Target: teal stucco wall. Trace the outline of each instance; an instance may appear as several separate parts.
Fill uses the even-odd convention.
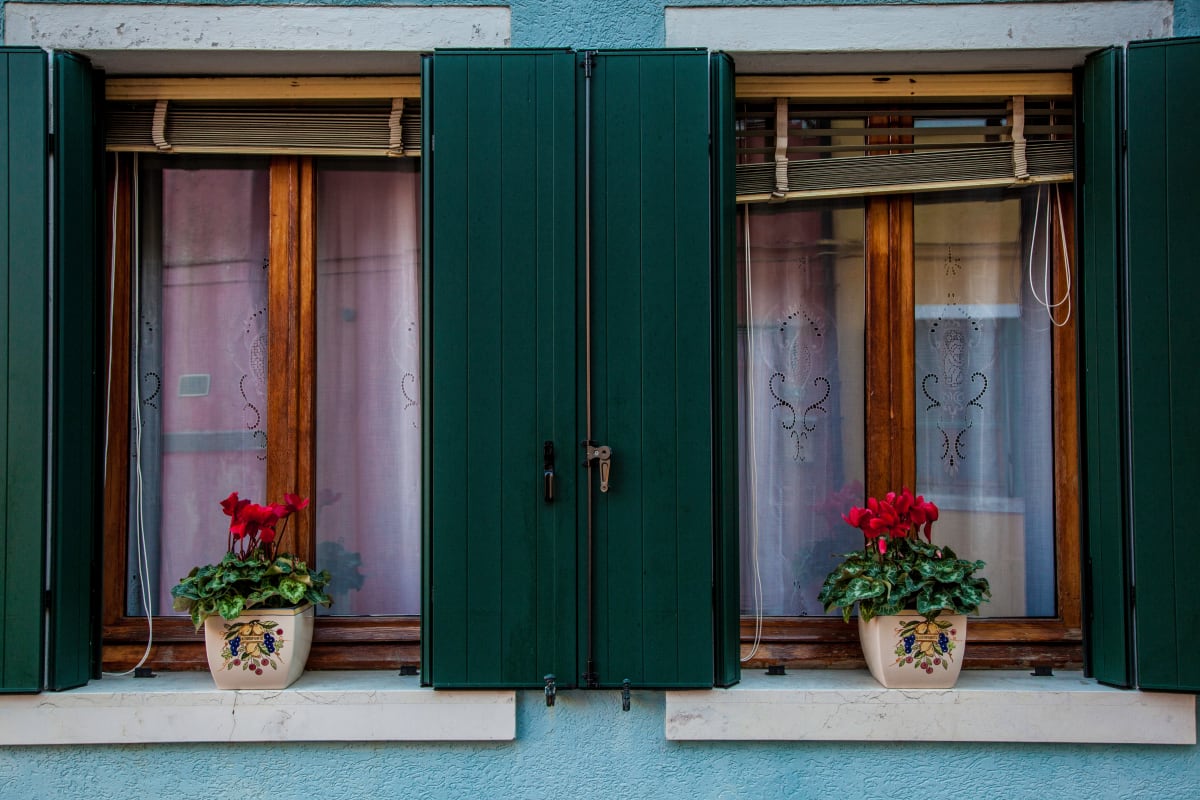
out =
[[[520,693],[515,742],[479,744],[298,744],[0,748],[0,797],[10,800],[230,797],[248,798],[548,798],[570,800],[597,798],[756,798],[889,798],[902,797],[973,798],[1169,798],[1177,800],[1200,797],[1200,748],[1163,746],[858,743],[675,743],[664,740],[664,695],[635,692],[630,713],[621,712],[619,692],[561,692],[555,708],[545,708],[540,691]]]

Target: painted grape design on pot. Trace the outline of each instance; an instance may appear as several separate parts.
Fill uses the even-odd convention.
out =
[[[285,644],[283,628],[279,627],[278,621],[253,619],[245,622],[235,622],[225,625],[224,639],[226,643],[221,654],[224,669],[231,670],[237,668],[259,675],[263,674],[265,667],[276,671],[282,664],[281,657]]]
[[[896,666],[911,666],[932,675],[937,666],[947,671],[953,660],[953,653],[957,645],[956,639],[957,632],[949,621],[935,619],[929,620],[921,618],[906,621],[896,630],[898,642],[894,652]]]

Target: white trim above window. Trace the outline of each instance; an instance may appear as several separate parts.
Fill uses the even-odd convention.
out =
[[[89,57],[94,65],[116,75],[142,72],[221,74],[362,74],[416,71],[416,58],[398,62],[400,55],[453,47],[485,48],[511,45],[511,11],[507,5],[468,5],[286,6],[8,2],[4,6],[4,43],[73,51]]]
[[[1062,69],[1082,63],[1083,55],[1098,48],[1173,35],[1173,4],[1168,0],[1109,0],[1088,2],[913,3],[878,5],[708,6],[668,6],[665,11],[666,47],[698,46],[730,52],[736,58],[739,73],[833,71],[851,69],[856,72],[897,70],[936,71]]]

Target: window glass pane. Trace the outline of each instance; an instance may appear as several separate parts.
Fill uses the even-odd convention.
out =
[[[135,320],[130,519],[127,613],[142,614],[138,534],[144,533],[154,614],[171,614],[170,588],[194,566],[218,561],[224,553],[228,521],[217,503],[232,491],[265,503],[267,359],[268,173],[259,161],[230,163],[176,158],[169,162],[145,161],[139,175],[139,268]]]
[[[816,599],[822,581],[850,544],[840,515],[853,503],[862,503],[864,474],[864,205],[861,200],[843,203],[760,205],[739,208],[739,284],[741,539],[741,603],[744,613],[772,615],[816,615],[824,613]]]
[[[1042,296],[1048,238],[1046,196],[1054,189],[991,190],[917,197],[914,210],[917,469],[918,489],[942,509],[935,539],[954,548],[961,557],[985,560],[994,598],[979,611],[984,616],[1047,616],[1055,613],[1051,352],[1052,327],[1047,311],[1034,300],[1030,282]],[[1034,205],[1041,191],[1036,230]]]
[[[415,159],[366,162],[326,162],[317,171],[317,405],[316,486],[317,564],[332,574],[332,614],[419,614],[420,576],[421,429],[420,425],[419,206],[420,180]]]

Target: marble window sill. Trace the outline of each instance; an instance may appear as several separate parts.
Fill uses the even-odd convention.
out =
[[[1028,671],[963,671],[954,690],[890,690],[881,688],[866,671],[802,670],[774,677],[757,670],[743,672],[741,683],[729,689],[667,692],[665,729],[668,740],[756,740],[1101,743],[1196,744],[1196,698],[1192,695],[1121,690],[1103,686],[1077,672],[1061,672],[1052,677],[1032,677]]]
[[[297,741],[502,741],[515,739],[515,691],[435,691],[420,687],[417,677],[399,677],[395,671],[307,672],[288,689],[276,691],[224,691],[215,689],[207,672],[161,673],[153,679],[105,678],[75,690],[28,695],[0,696],[0,745]]]
[[[1060,673],[1052,678],[1035,678],[1023,671],[965,671],[955,690],[882,690],[865,671],[802,670],[778,678],[747,670],[740,684],[730,689],[666,692],[665,734],[669,740],[957,741],[1196,744],[1196,707],[1193,695],[1124,691],[1100,685],[1078,673]],[[390,672],[309,672],[286,691],[216,691],[206,673],[163,673],[154,679],[107,678],[69,692],[0,696],[0,745],[294,741],[510,741],[516,737],[516,693],[512,691],[435,691],[420,687],[416,678]],[[922,725],[913,726],[913,714],[921,715]]]

